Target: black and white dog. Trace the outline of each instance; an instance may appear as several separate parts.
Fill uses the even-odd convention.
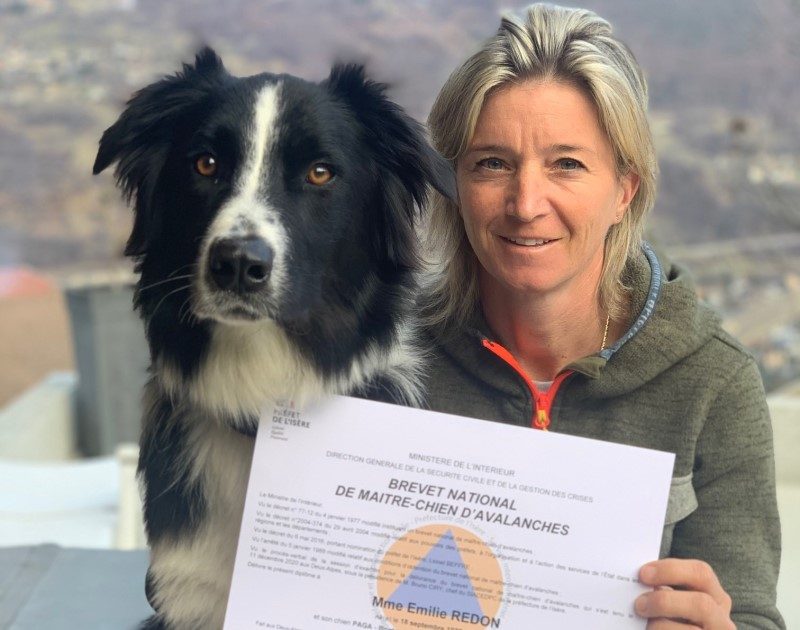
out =
[[[194,630],[222,627],[259,411],[272,399],[303,401],[327,393],[345,393],[408,404],[419,402],[419,354],[414,344],[413,325],[416,256],[414,222],[429,184],[453,198],[454,182],[450,165],[427,145],[420,127],[384,96],[384,87],[367,79],[361,66],[336,66],[319,85],[292,76],[267,74],[241,78],[230,76],[213,50],[203,49],[192,65],[135,93],[117,122],[104,133],[94,167],[95,175],[117,161],[117,182],[135,205],[135,222],[125,253],[136,258],[140,276],[134,302],[144,320],[151,353],[151,378],[147,384],[139,472],[144,486],[145,518],[151,556],[146,593],[156,612],[143,627]]]

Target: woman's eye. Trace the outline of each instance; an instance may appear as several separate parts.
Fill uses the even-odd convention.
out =
[[[210,154],[203,154],[196,159],[194,163],[194,167],[197,173],[204,177],[212,177],[216,175],[218,170],[218,163],[215,157]]]
[[[505,167],[501,159],[495,158],[486,158],[478,162],[478,165],[489,170],[501,170]]]
[[[568,171],[577,170],[583,166],[579,161],[569,158],[563,158],[558,161],[558,165],[561,170],[566,170]]]
[[[334,176],[332,169],[328,165],[319,163],[312,165],[306,175],[306,181],[315,186],[321,186],[329,182]]]

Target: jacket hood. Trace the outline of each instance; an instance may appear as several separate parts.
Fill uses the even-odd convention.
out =
[[[632,312],[639,314],[625,335],[607,351],[606,362],[594,373],[586,375],[593,377],[593,382],[587,383],[586,394],[600,397],[615,396],[627,393],[656,378],[663,372],[678,362],[685,360],[719,333],[719,316],[698,300],[694,283],[688,271],[680,265],[667,262],[662,265],[652,248],[645,244],[640,255],[631,260],[625,269],[624,282],[632,288]]]

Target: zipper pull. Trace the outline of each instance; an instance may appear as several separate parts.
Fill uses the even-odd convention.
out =
[[[542,430],[547,431],[550,423],[550,419],[547,411],[543,406],[540,401],[537,400],[536,418],[534,423],[537,428]]]

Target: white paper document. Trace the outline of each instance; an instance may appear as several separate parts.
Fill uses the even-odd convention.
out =
[[[646,589],[636,581],[640,565],[658,558],[674,458],[672,454],[344,397],[333,397],[303,411],[281,404],[263,414],[256,443],[225,624],[226,630],[272,629],[303,630],[343,628],[460,630],[501,629],[644,629],[646,623],[633,614],[633,600]]]

